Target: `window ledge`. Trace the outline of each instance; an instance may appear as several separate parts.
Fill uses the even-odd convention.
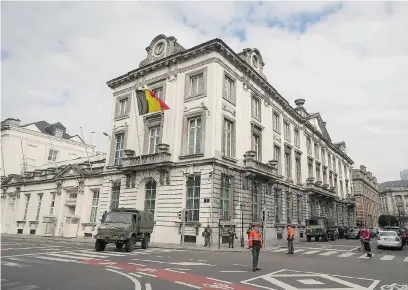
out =
[[[229,157],[224,155],[222,155],[222,159],[230,162],[237,163],[237,159],[233,157]]]
[[[129,118],[129,115],[122,115],[124,116],[115,117],[115,121],[117,121]]]
[[[180,154],[179,159],[188,159],[197,158],[204,157],[204,153],[200,153],[196,154],[182,155],[181,156]]]
[[[97,224],[94,222],[88,222],[84,223],[80,223],[84,226],[94,226]]]
[[[273,132],[277,133],[277,134],[281,135],[281,132],[274,129]]]
[[[207,96],[206,92],[205,94],[198,95],[192,96],[185,96],[185,102],[191,101],[203,98],[206,98]]]
[[[236,106],[236,104],[235,100],[233,101],[228,99],[224,97],[223,96],[223,100],[234,106]]]
[[[39,224],[39,221],[37,220],[32,220],[34,221],[29,221],[30,224]]]

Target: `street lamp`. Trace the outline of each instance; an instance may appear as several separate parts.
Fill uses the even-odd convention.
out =
[[[245,208],[245,204],[242,202],[240,203],[241,217],[241,237],[240,244],[241,242],[241,247],[244,247],[244,229],[243,216],[243,212]]]
[[[402,212],[403,204],[401,200],[400,200],[396,202],[396,206],[398,211],[398,217],[399,225],[401,228],[401,216]]]

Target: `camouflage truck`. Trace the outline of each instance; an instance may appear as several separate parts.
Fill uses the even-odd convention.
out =
[[[147,249],[154,226],[154,218],[153,213],[134,209],[121,208],[107,213],[104,217],[100,226],[99,227],[95,236],[95,251],[103,251],[108,243],[115,243],[117,249],[121,249],[125,247],[126,252],[132,252],[136,243],[141,242],[142,249]]]
[[[338,232],[335,225],[334,221],[332,219],[324,217],[312,217],[307,220],[306,221],[306,231],[307,241],[310,242],[313,237],[314,237],[317,242],[321,237],[324,241],[328,241],[329,237],[333,242],[337,237],[338,239]]]

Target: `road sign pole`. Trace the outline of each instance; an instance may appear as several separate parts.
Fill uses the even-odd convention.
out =
[[[185,233],[186,217],[186,209],[183,208],[182,211],[182,234],[181,245],[184,246],[185,238]]]

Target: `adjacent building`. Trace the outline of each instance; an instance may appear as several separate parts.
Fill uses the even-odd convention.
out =
[[[408,218],[408,180],[398,180],[396,181],[389,181],[379,184],[380,195],[381,211],[382,214],[395,216],[398,220],[404,220]]]
[[[53,165],[57,162],[65,160],[69,160],[94,154],[95,147],[90,140],[90,144],[85,144],[83,140],[77,135],[72,136],[68,134],[65,127],[59,122],[52,124],[45,121],[40,121],[24,125],[21,125],[18,119],[9,118],[1,122],[1,165],[0,176],[6,176],[12,174],[21,174],[27,171],[34,170],[35,167],[47,164]]]
[[[367,171],[366,166],[362,165],[361,164],[360,169],[352,169],[352,180],[353,184],[354,194],[356,205],[356,221],[357,225],[364,225],[370,228],[377,226],[378,222],[378,218],[380,215],[380,202],[378,186],[377,179],[370,171]]]
[[[408,169],[405,169],[400,172],[401,180],[408,180]]]
[[[98,181],[87,171],[84,184],[91,184],[90,191],[99,187],[98,212],[98,221],[104,211],[120,207],[134,207],[153,212],[155,217],[155,227],[151,242],[179,243],[181,239],[181,222],[177,213],[183,208],[188,209],[185,242],[204,244],[202,232],[208,223],[213,229],[213,243],[217,243],[218,235],[225,241],[228,226],[235,227],[237,234],[246,240],[245,229],[253,222],[261,223],[266,241],[285,238],[285,229],[289,223],[295,227],[297,238],[303,237],[306,219],[312,216],[324,216],[333,218],[338,225],[354,225],[356,212],[351,179],[353,162],[347,154],[345,142],[333,142],[320,113],[307,112],[304,99],[297,99],[293,108],[267,80],[263,72],[265,64],[259,50],[250,48],[237,53],[218,38],[188,49],[179,44],[176,38],[158,34],[147,47],[147,55],[137,68],[106,83],[113,91],[112,97],[111,144],[103,172],[98,173]],[[171,108],[167,111],[139,116],[135,89],[149,88]],[[75,188],[71,179],[53,177],[63,189]],[[87,211],[82,211],[81,220],[88,222]],[[15,192],[10,183],[5,185],[7,192]],[[80,206],[89,211],[89,203]],[[86,234],[83,229],[78,235]],[[85,199],[90,200],[91,193]]]

